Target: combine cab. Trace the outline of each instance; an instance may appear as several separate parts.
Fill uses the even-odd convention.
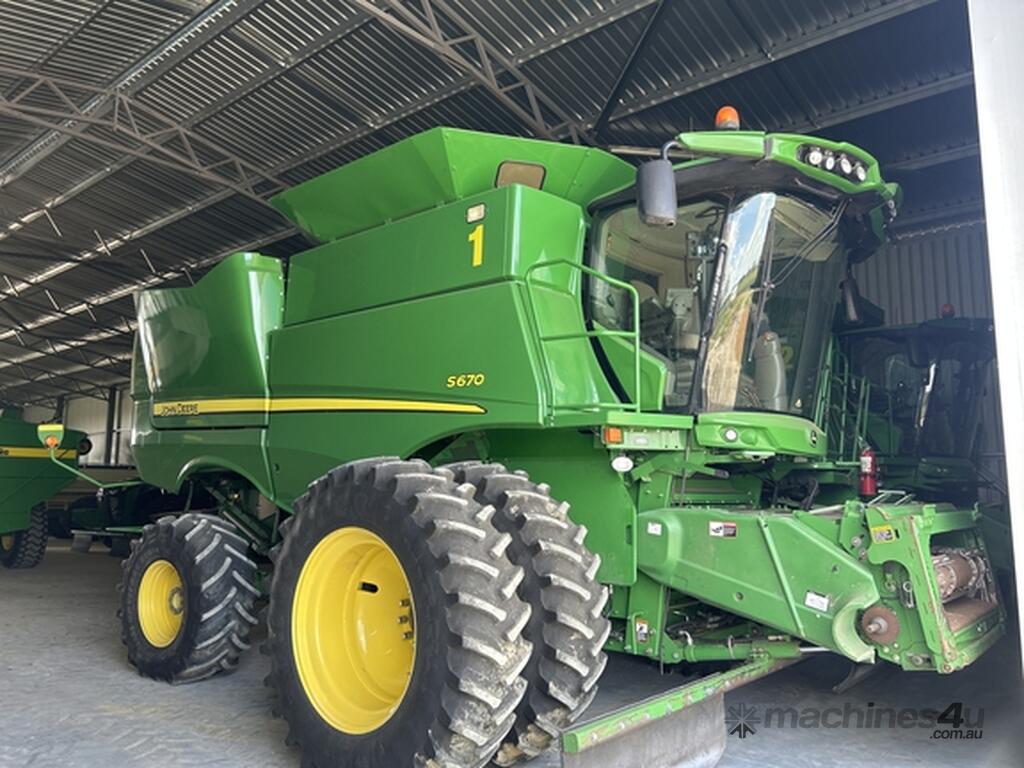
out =
[[[219,500],[219,515],[189,514],[148,527],[126,567],[122,609],[129,658],[143,674],[178,682],[232,669],[249,631],[262,563],[274,563],[269,615],[272,680],[292,735],[312,764],[464,767],[515,763],[560,744],[567,760],[596,754],[619,734],[689,706],[716,708],[723,690],[823,648],[858,662],[890,662],[909,670],[950,673],[971,663],[1003,633],[1003,618],[975,513],[943,502],[860,497],[829,458],[826,433],[813,421],[841,279],[851,263],[871,256],[896,213],[898,189],[882,181],[876,161],[860,148],[804,136],[730,131],[679,134],[671,143],[695,159],[675,165],[662,157],[639,171],[601,150],[436,128],[279,194],[274,204],[321,245],[282,261],[250,252],[232,255],[193,287],[141,292],[132,393],[137,411],[133,447],[143,480],[175,492],[193,479]],[[716,672],[697,685],[591,724],[580,720],[596,693],[609,652],[637,656],[670,668],[716,662]]]

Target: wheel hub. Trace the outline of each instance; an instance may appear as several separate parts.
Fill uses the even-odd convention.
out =
[[[184,593],[182,587],[174,587],[171,591],[168,597],[168,607],[172,614],[179,615],[184,612]]]
[[[139,621],[145,639],[155,648],[164,648],[170,646],[175,640],[180,632],[184,620],[185,604],[184,584],[178,571],[168,560],[156,560],[147,567],[140,582],[137,605]]]
[[[865,633],[872,642],[881,645],[887,645],[898,639],[900,631],[900,622],[895,612],[885,606],[875,605],[866,610],[861,619],[861,625]]]
[[[316,545],[304,564],[296,586],[292,614],[292,643],[297,672],[308,698],[322,718],[338,730],[352,734],[367,734],[385,724],[402,703],[411,678],[415,660],[415,633],[413,604],[407,576],[392,548],[372,531],[352,526],[331,532]]]

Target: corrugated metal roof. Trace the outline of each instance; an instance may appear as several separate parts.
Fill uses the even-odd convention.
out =
[[[111,87],[163,116],[151,125],[175,123],[288,184],[297,183],[424,129],[443,124],[531,136],[532,128],[465,68],[340,0],[0,0],[0,286],[0,400],[26,401],[60,391],[46,371],[107,381],[123,375],[133,288],[166,280],[186,282],[233,249],[254,243],[284,256],[306,246],[280,217],[232,188],[96,143],[99,137],[124,147],[127,137],[91,126],[81,138],[53,133],[1,108],[42,74],[93,86]],[[907,210],[923,221],[947,211],[976,216],[980,201],[964,0],[665,0],[670,4],[627,81],[603,142],[657,146],[674,131],[708,124],[722,102],[739,106],[747,126],[780,129],[798,127],[860,142],[884,160],[900,163],[892,173],[907,185]],[[469,29],[479,35],[584,131],[593,126],[657,0],[430,0],[438,5],[441,30]],[[100,108],[114,102],[66,84],[63,91],[77,104]],[[65,109],[59,95],[40,87],[25,99],[39,108]],[[34,353],[33,368],[14,362]],[[68,349],[41,352],[53,340]],[[61,378],[71,392],[82,383]]]

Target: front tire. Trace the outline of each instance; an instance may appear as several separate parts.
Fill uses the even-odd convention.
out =
[[[128,660],[144,676],[175,683],[196,681],[235,669],[242,651],[249,647],[247,640],[251,627],[256,623],[254,604],[259,592],[255,586],[256,566],[246,555],[247,544],[231,524],[213,515],[189,513],[176,518],[170,516],[144,527],[141,539],[131,542],[131,554],[122,564],[121,604],[122,640],[128,651]]]
[[[30,524],[28,529],[10,534],[6,534],[0,537],[0,564],[9,569],[27,569],[36,567],[42,560],[45,554],[48,538],[48,525],[47,514],[44,506],[40,505],[34,508],[30,514]]]
[[[531,618],[523,634],[533,645],[533,653],[524,673],[530,688],[518,710],[514,730],[494,761],[503,767],[534,757],[551,747],[560,733],[577,720],[591,704],[607,662],[603,647],[610,633],[610,623],[603,613],[609,590],[594,580],[601,560],[585,546],[586,528],[574,524],[568,515],[569,505],[552,500],[547,486],[532,482],[524,471],[510,472],[502,465],[469,461],[447,466],[458,481],[473,484],[477,502],[495,506],[494,526],[514,538],[508,551],[510,561],[524,569],[525,577],[519,588],[520,597],[532,606]]]
[[[479,768],[488,763],[514,722],[514,712],[527,687],[520,674],[530,655],[530,645],[520,637],[530,611],[515,595],[523,574],[504,555],[511,538],[496,531],[490,521],[493,509],[475,503],[471,486],[456,486],[449,473],[434,471],[426,462],[383,458],[348,463],[317,480],[295,504],[295,514],[284,524],[285,539],[276,553],[268,623],[273,685],[279,695],[279,710],[289,724],[289,741],[301,746],[305,768],[327,768],[343,764],[351,768]]]

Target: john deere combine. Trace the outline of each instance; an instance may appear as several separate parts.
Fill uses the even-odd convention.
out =
[[[0,564],[7,568],[32,568],[40,563],[45,553],[48,536],[47,513],[43,502],[71,483],[75,477],[50,461],[51,451],[38,445],[36,425],[28,423],[5,410],[0,413]],[[88,452],[90,445],[84,434],[69,431],[61,442],[54,446],[56,460],[69,466],[76,466],[78,454]]]
[[[967,506],[977,502],[979,485],[983,485],[978,470],[983,437],[981,416],[988,371],[996,354],[991,320],[949,317],[912,325],[886,325],[846,331],[837,337],[834,382],[837,390],[831,428],[837,433],[833,443],[845,443],[847,449],[856,450],[858,443],[873,445],[878,452],[879,468],[887,486],[904,489],[925,500],[944,500]]]
[[[829,650],[860,662],[887,661],[908,669],[950,673],[976,660],[1003,632],[1003,617],[974,511],[902,498],[860,499],[852,489],[822,507],[814,489],[835,476],[814,410],[841,279],[849,263],[866,258],[882,243],[899,198],[870,155],[856,147],[805,136],[736,131],[683,133],[640,171],[598,149],[436,128],[279,194],[273,204],[321,245],[283,261],[250,252],[229,257],[192,288],[142,291],[132,386],[137,415],[133,446],[143,480],[174,492],[199,479],[219,501],[221,515],[188,514],[149,526],[124,567],[122,619],[130,660],[144,674],[173,681],[197,679],[234,667],[255,618],[263,555],[273,562],[268,623],[273,685],[305,765],[453,767],[511,764],[557,743],[573,754],[815,650]],[[701,684],[593,724],[577,722],[595,696],[609,652],[639,656],[667,666],[719,661]],[[672,166],[670,149],[693,158]]]

